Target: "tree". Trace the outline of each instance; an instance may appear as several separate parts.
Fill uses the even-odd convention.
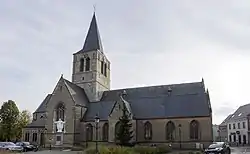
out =
[[[22,137],[22,129],[28,125],[31,121],[31,114],[28,110],[24,110],[21,112],[20,113],[18,117],[17,129],[16,132],[17,132],[16,137],[17,139],[21,139]]]
[[[3,103],[3,104],[0,110],[1,127],[1,131],[3,139],[6,140],[10,141],[12,139],[16,138],[17,131],[16,133],[18,121],[19,111],[14,101],[10,100],[8,101]]]
[[[130,145],[130,141],[133,137],[133,131],[131,131],[132,125],[131,121],[129,117],[128,112],[124,104],[122,111],[123,114],[122,115],[119,119],[119,123],[118,130],[116,136],[116,140],[120,142],[118,143],[122,146],[128,146]]]

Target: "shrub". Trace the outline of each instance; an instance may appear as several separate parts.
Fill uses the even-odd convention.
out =
[[[98,149],[100,154],[135,154],[135,153],[132,148],[127,147],[115,146],[99,146]],[[96,150],[95,147],[92,147],[87,149],[86,148],[85,153],[88,154],[96,154]]]
[[[91,147],[92,148],[87,148],[85,151],[86,154],[95,154],[96,152],[95,148]]]
[[[148,147],[150,146],[136,146],[131,148],[131,147],[113,146],[99,146],[99,148],[98,149],[100,154],[165,154],[171,151],[170,147],[168,146]],[[96,154],[96,150],[95,147],[92,147],[85,150],[85,154]]]
[[[135,146],[133,149],[136,153],[141,154],[157,154],[157,147],[153,147],[141,146]]]
[[[171,148],[170,147],[165,145],[163,145],[156,147],[157,149],[157,154],[163,154],[171,152]]]
[[[117,147],[111,147],[109,148],[110,152],[109,154],[135,154],[135,151],[132,150],[134,149],[127,147],[115,146]]]

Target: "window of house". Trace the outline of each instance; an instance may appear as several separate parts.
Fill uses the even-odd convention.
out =
[[[104,63],[105,62],[101,61],[101,74],[104,74]]]
[[[35,142],[37,141],[37,133],[33,133],[32,137],[32,141]]]
[[[245,127],[245,122],[242,123],[243,127],[244,129]]]
[[[80,59],[80,70],[78,71],[83,72],[84,70],[84,59],[82,59],[84,58]]]
[[[233,129],[236,129],[235,124],[233,124]]]
[[[103,131],[102,129],[103,136],[102,134],[103,140],[104,141],[108,141],[109,131],[109,127],[108,123],[105,123],[103,126]]]
[[[29,133],[25,133],[25,142],[29,142]]]
[[[229,131],[231,128],[231,124],[229,124]]]
[[[145,140],[151,140],[152,138],[152,124],[150,122],[146,122],[144,125],[144,136]]]
[[[169,121],[166,125],[165,127],[166,131],[166,140],[174,140],[174,138],[175,124],[171,121]]]
[[[85,71],[90,71],[90,58],[88,57],[87,56],[86,61]]]
[[[191,120],[190,127],[190,139],[194,139],[195,140],[199,139],[199,125],[198,121],[194,120],[192,122]]]
[[[238,123],[238,129],[240,129],[240,123]]]

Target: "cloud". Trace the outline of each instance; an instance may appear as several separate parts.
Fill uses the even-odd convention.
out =
[[[192,0],[188,2],[178,1],[167,1],[163,0],[155,1],[146,0],[142,3],[138,1],[116,1],[112,0],[105,2],[100,0],[86,1],[49,0],[41,1],[35,1],[29,0],[22,2],[3,0],[0,6],[0,17],[1,21],[0,30],[0,44],[1,48],[0,65],[0,78],[1,84],[0,95],[1,102],[11,99],[15,100],[21,109],[28,109],[33,112],[47,94],[52,92],[62,72],[66,78],[71,79],[72,61],[72,55],[82,47],[93,12],[93,4],[97,4],[97,19],[105,51],[111,62],[111,88],[132,87],[146,85],[157,85],[196,81],[201,81],[202,76],[205,80],[205,85],[209,89],[214,115],[214,123],[219,123],[238,106],[248,103],[248,92],[250,72],[246,69],[250,66],[249,58],[250,58],[248,41],[250,36],[249,22],[250,4],[247,0],[233,1],[196,1]]]

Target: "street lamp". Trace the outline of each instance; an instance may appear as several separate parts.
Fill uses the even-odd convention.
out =
[[[100,121],[100,119],[96,113],[95,119],[95,123],[96,133],[96,154],[98,154],[98,125]]]
[[[182,128],[181,124],[178,125],[179,131],[179,140],[180,150],[182,148],[181,137],[181,126]]]

